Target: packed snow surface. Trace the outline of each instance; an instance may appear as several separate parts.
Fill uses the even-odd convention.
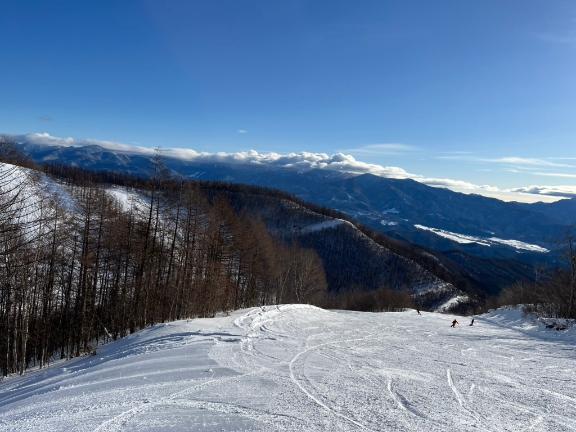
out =
[[[308,306],[291,305],[256,308],[210,319],[199,319],[156,325],[98,349],[97,355],[74,360],[0,382],[0,431],[10,431],[432,431],[576,431],[575,333],[544,330],[517,311],[498,311],[478,317],[472,328],[467,317],[457,317],[461,325],[450,329],[453,316],[433,313],[361,313],[328,311]]]

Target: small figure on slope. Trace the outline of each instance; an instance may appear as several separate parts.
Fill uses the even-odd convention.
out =
[[[469,326],[473,326],[475,321],[475,318],[473,317],[469,325]]]
[[[455,324],[459,324],[459,323],[455,318],[452,322],[452,323],[451,327],[453,328],[457,325]]]
[[[418,315],[421,315],[420,311],[417,307],[416,311]]]

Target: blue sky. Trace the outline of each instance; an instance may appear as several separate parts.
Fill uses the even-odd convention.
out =
[[[177,1],[30,1],[4,2],[0,16],[0,133],[47,132],[56,136],[100,139],[144,146],[187,147],[202,151],[277,151],[343,152],[370,163],[399,167],[426,177],[455,179],[507,188],[535,185],[576,185],[576,3],[570,0],[437,0],[354,1],[323,0],[293,1],[245,0]]]

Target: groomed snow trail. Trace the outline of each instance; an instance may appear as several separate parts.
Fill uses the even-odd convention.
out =
[[[472,328],[466,318],[457,318],[463,326],[450,329],[451,316],[433,313],[364,313],[328,311],[305,305],[288,305],[248,309],[212,319],[200,319],[161,324],[100,348],[96,356],[81,358],[0,382],[0,431],[412,431],[576,431],[576,337],[573,333],[541,330],[516,311],[497,311],[477,318]]]

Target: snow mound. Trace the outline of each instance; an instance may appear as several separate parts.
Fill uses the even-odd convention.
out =
[[[493,324],[513,328],[519,331],[532,333],[540,337],[545,337],[554,340],[558,340],[565,339],[571,341],[576,342],[576,329],[574,320],[540,317],[533,313],[525,313],[521,304],[520,306],[504,307],[491,311],[483,316],[483,318]]]

